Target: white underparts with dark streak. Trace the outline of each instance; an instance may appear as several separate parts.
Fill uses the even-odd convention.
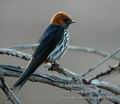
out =
[[[65,52],[69,45],[69,34],[68,30],[65,30],[63,38],[56,47],[50,54],[48,57],[48,60],[53,61],[59,60]]]

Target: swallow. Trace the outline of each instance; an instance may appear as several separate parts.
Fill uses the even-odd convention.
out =
[[[69,44],[69,37],[70,37],[69,35],[68,28],[70,24],[75,23],[67,13],[63,11],[60,11],[58,12],[54,15],[53,16],[51,19],[50,23],[44,32],[42,36],[38,42],[39,44],[32,56],[32,58],[21,75],[18,79],[13,86],[12,90],[18,90],[16,91],[20,90],[20,88],[24,85],[27,80],[38,67],[42,64],[48,62],[53,63],[60,59],[61,57],[65,52],[65,51],[67,48]]]

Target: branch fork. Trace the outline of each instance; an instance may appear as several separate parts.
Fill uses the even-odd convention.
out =
[[[110,67],[110,70],[105,71],[107,72],[102,72],[102,74],[95,75],[95,77],[88,79],[79,74],[73,72],[65,68],[63,68],[59,65],[55,63],[51,66],[49,63],[48,67],[49,65],[48,69],[51,71],[55,71],[59,73],[58,75],[52,74],[48,72],[49,73],[41,73],[43,72],[36,73],[36,72],[32,74],[32,75],[28,80],[33,82],[37,82],[44,83],[57,87],[67,90],[72,91],[76,91],[77,94],[82,96],[89,104],[100,104],[103,99],[103,96],[107,96],[109,95],[105,92],[110,92],[117,95],[120,95],[120,87],[116,85],[114,85],[104,81],[101,81],[98,79],[108,75],[109,75],[120,70],[120,64],[113,68]],[[13,104],[21,104],[21,103],[17,97],[16,97],[7,84],[4,79],[4,77],[19,77],[23,71],[24,69],[18,66],[10,65],[0,65],[0,88],[3,90],[7,97]],[[23,45],[10,48],[1,48],[0,50],[0,54],[4,54],[9,55],[20,58],[25,60],[29,60],[31,59],[31,55],[20,51],[20,50],[27,49],[35,49],[37,45],[38,44],[31,44],[29,45]],[[108,53],[98,51],[94,49],[87,48],[75,46],[69,46],[69,50],[71,51],[86,52],[92,53],[103,56],[104,57],[109,56],[99,63],[97,64],[103,63],[110,58],[114,58],[116,60],[120,60],[120,58],[114,56],[115,52],[117,53],[120,49],[119,49],[112,54],[106,54]],[[114,103],[115,104],[120,104],[120,100],[118,96],[112,96],[111,98],[107,97],[106,99]],[[103,89],[107,91],[105,91],[101,90]],[[63,76],[59,75],[62,74]]]

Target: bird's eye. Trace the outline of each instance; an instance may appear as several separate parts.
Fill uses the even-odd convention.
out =
[[[65,22],[70,21],[66,18],[63,18],[64,23]]]

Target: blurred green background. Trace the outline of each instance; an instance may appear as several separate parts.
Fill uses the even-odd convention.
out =
[[[69,13],[76,22],[76,24],[70,26],[69,30],[71,34],[71,40],[70,44],[79,46],[84,47],[95,48],[107,52],[112,52],[117,49],[120,45],[120,0],[0,0],[0,48],[5,47],[11,47],[16,45],[25,44],[35,43],[40,37],[49,23],[51,16],[58,11],[63,10]],[[21,90],[18,95],[23,104],[81,104],[86,104],[86,101],[83,99],[76,99],[78,98],[72,99],[73,98],[67,99],[61,99],[62,93],[64,90],[48,85],[40,83],[34,83],[28,82]],[[96,55],[80,52],[82,53],[68,51],[61,60],[60,63],[62,66],[67,68],[73,71],[78,73],[82,73],[86,71],[90,68],[102,58]],[[28,62],[9,56],[4,55],[0,55],[0,64],[9,64],[20,65],[25,67]],[[93,72],[90,76],[94,74],[108,69],[108,65],[113,66],[118,62],[114,60],[109,60],[104,64],[97,69],[97,71]],[[104,79],[116,84],[119,82],[119,76],[109,78]],[[7,98],[0,89],[0,104]],[[7,82],[11,87],[16,79],[12,78],[6,78]],[[32,53],[32,51],[28,50],[28,53]],[[38,71],[41,69],[43,68],[39,68]],[[102,102],[106,104],[108,103]]]

